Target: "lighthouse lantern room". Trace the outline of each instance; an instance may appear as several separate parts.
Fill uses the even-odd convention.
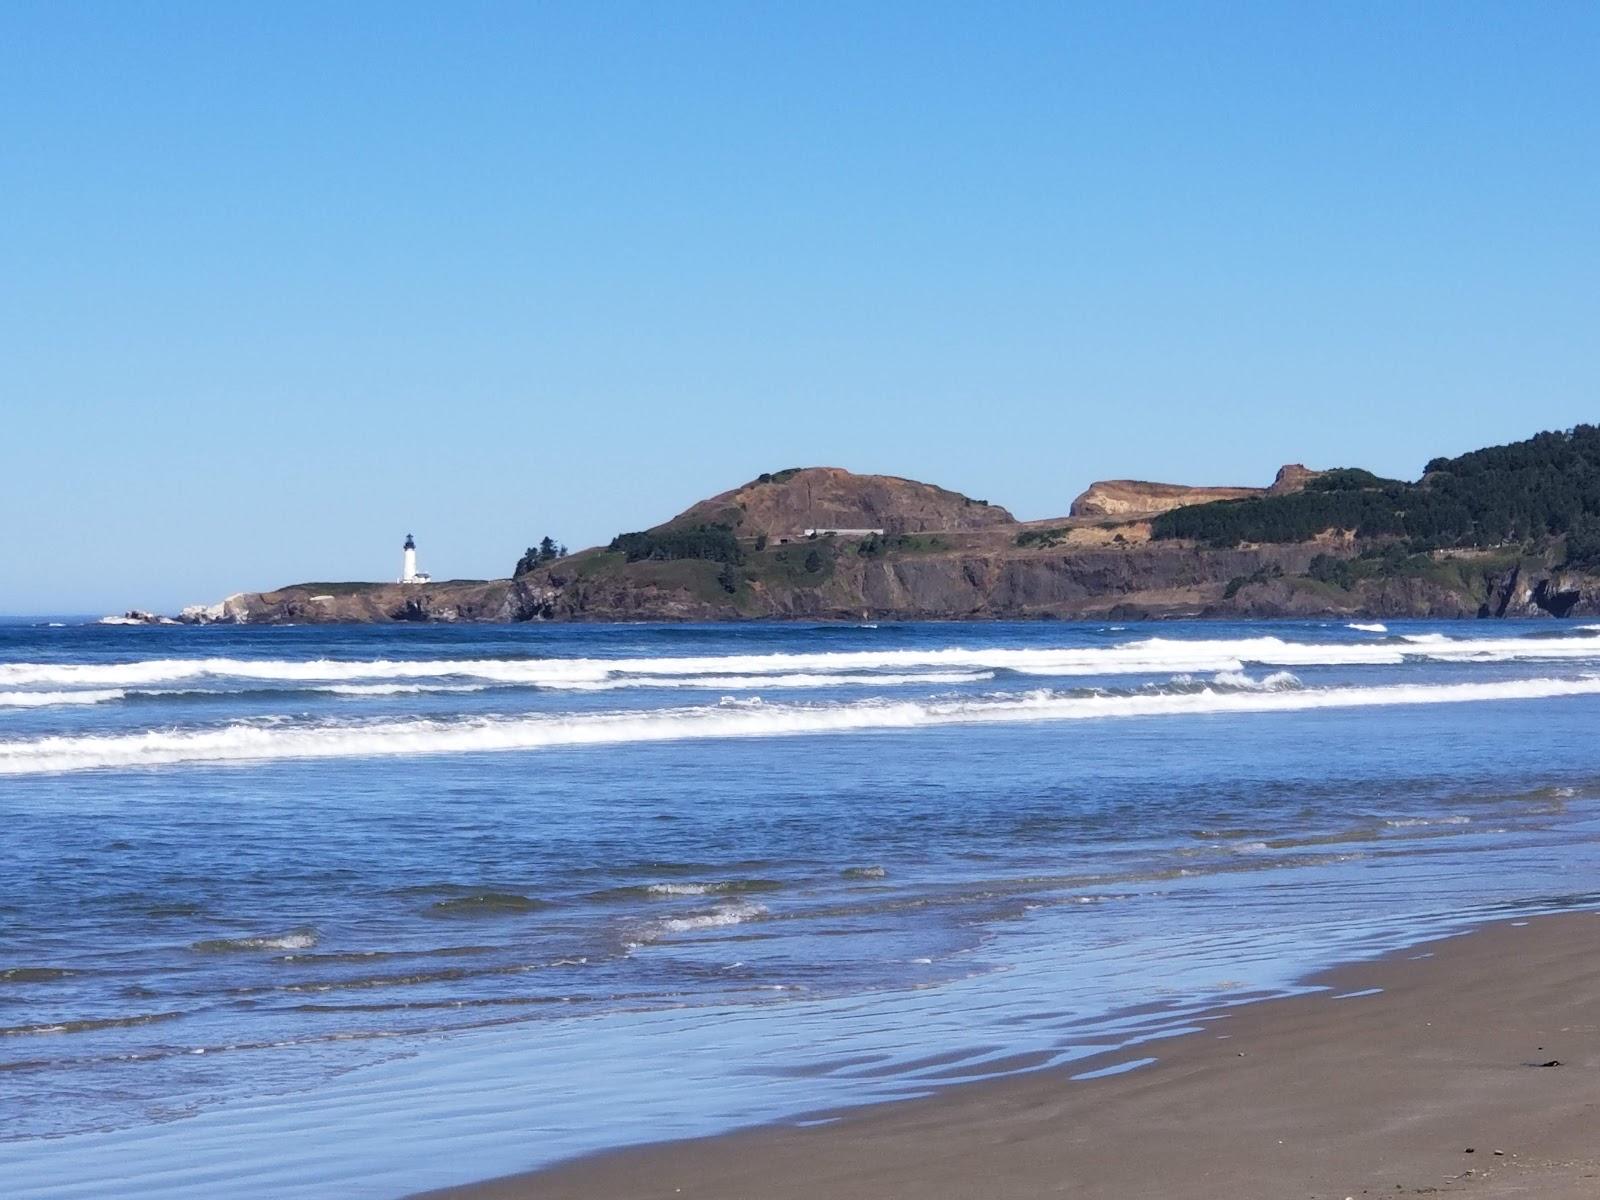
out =
[[[413,536],[408,533],[404,541],[402,574],[400,580],[401,584],[420,584],[430,582],[431,576],[425,573],[419,573],[417,569],[417,557],[416,548]]]

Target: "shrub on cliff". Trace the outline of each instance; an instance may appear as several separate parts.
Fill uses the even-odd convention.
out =
[[[1566,536],[1566,555],[1564,565],[1570,569],[1589,571],[1600,569],[1600,517],[1587,516],[1575,521]]]
[[[1313,558],[1306,573],[1311,579],[1349,590],[1353,584],[1356,572],[1348,560],[1325,554],[1319,554]]]

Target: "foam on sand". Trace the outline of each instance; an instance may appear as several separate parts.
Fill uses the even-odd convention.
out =
[[[261,762],[273,760],[454,754],[708,738],[763,737],[910,729],[959,724],[1169,717],[1523,700],[1600,695],[1600,675],[1573,679],[1538,678],[1473,683],[1181,691],[1141,690],[1123,694],[1055,692],[1044,688],[1024,693],[914,701],[878,699],[822,704],[711,705],[630,712],[356,722],[236,723],[201,729],[153,729],[140,733],[48,737],[0,742],[0,774],[11,775],[193,763]]]

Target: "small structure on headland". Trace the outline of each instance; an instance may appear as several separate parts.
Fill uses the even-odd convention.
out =
[[[417,553],[413,536],[408,532],[403,547],[403,563],[402,572],[399,582],[403,584],[424,584],[430,582],[431,576],[426,573],[422,573],[417,570]]]
[[[822,536],[857,537],[882,536],[886,531],[882,528],[808,528],[802,531],[806,538]]]

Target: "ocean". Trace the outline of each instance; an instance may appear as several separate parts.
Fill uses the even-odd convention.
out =
[[[5,1197],[396,1197],[612,1147],[774,1121],[828,1120],[842,1108],[1085,1059],[1133,1070],[1214,1006],[1294,993],[1313,969],[1443,937],[1492,918],[1598,906],[1600,627],[1560,623],[762,624],[702,626],[155,627],[41,621],[0,624],[0,1192]]]

